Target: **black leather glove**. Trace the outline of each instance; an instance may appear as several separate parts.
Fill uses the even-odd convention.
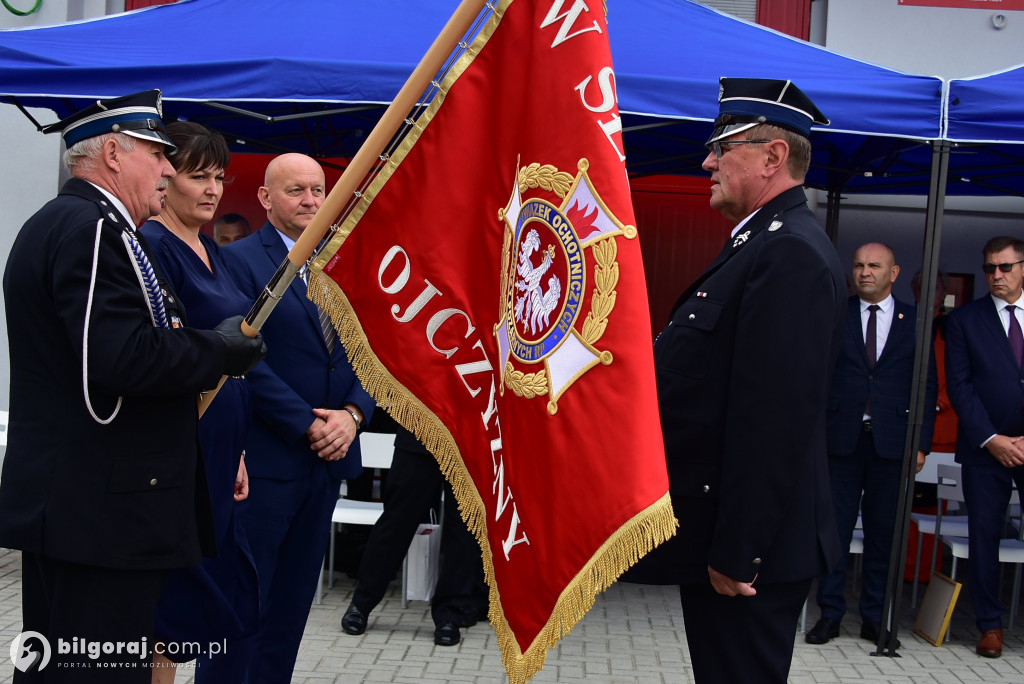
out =
[[[226,354],[224,375],[237,376],[243,375],[264,358],[267,352],[267,347],[261,335],[251,338],[241,331],[241,325],[245,317],[238,315],[225,319],[212,330],[220,335],[225,344]]]

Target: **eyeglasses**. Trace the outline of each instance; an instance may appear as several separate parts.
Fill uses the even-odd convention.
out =
[[[722,157],[726,150],[723,150],[726,146],[750,144],[762,144],[771,142],[771,140],[763,139],[756,139],[752,140],[718,141],[707,143],[706,148],[713,153],[716,158]]]
[[[1024,258],[1019,261],[1015,261],[1012,263],[985,263],[981,265],[981,269],[990,275],[995,272],[996,267],[1003,272],[1008,273],[1013,270],[1016,265],[1020,263],[1024,263]]]
[[[1012,263],[987,263],[981,265],[981,269],[990,275],[995,272],[996,267],[1003,272],[1008,273],[1013,270],[1016,265],[1020,263],[1024,263],[1024,258],[1019,261],[1015,261]]]

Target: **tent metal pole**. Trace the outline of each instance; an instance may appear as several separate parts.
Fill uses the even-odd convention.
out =
[[[904,451],[903,466],[897,505],[881,625],[874,655],[897,657],[896,647],[910,517],[916,469],[916,457],[921,436],[924,411],[934,411],[935,407],[925,405],[929,361],[932,350],[932,331],[935,290],[934,284],[937,278],[941,240],[942,219],[945,200],[951,142],[944,140],[932,142],[932,160],[924,236],[921,297],[917,307],[916,338],[917,345],[913,370],[908,418],[908,428]]]
[[[838,240],[839,216],[841,196],[840,191],[836,188],[830,187],[827,192],[826,217],[826,233],[833,244],[836,245]]]

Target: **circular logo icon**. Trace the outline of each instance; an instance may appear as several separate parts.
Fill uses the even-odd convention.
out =
[[[521,361],[536,363],[554,351],[572,328],[578,313],[584,278],[582,248],[569,220],[558,208],[543,200],[533,199],[524,203],[517,221],[515,239],[516,263],[508,294],[508,305],[512,314],[507,321],[510,335],[512,353]]]
[[[41,671],[49,663],[51,656],[51,647],[46,637],[36,631],[27,631],[17,634],[11,645],[10,651],[11,659],[16,668],[22,672]],[[33,648],[33,640],[41,643],[41,651]]]

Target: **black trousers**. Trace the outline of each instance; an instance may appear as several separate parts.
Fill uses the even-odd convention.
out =
[[[798,619],[811,584],[809,579],[795,582],[770,584],[755,583],[756,595],[752,597],[724,596],[715,592],[710,583],[679,586],[687,641],[695,682],[702,684],[786,684],[790,668]]]
[[[42,654],[42,645],[37,638],[25,639],[21,651],[26,669],[16,668],[13,676],[16,684],[51,684],[68,682],[91,684],[143,684],[151,681],[154,613],[167,574],[167,570],[125,570],[102,568],[54,560],[35,553],[23,552],[23,629],[41,634],[48,642],[51,658],[45,665],[40,658],[32,665],[33,656],[28,650]]]
[[[395,450],[391,468],[388,473],[384,494],[384,511],[370,532],[359,569],[353,603],[367,615],[379,604],[400,567],[419,524],[428,519],[428,511],[438,504],[443,486],[445,493],[445,510],[443,519],[440,574],[431,607],[434,625],[450,622],[469,627],[486,614],[488,598],[479,546],[460,516],[454,496],[433,456],[426,451],[418,452],[397,446]]]

